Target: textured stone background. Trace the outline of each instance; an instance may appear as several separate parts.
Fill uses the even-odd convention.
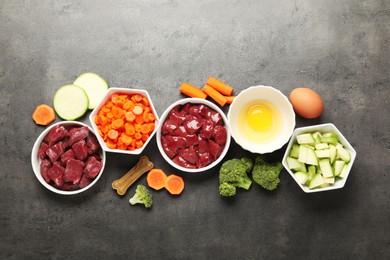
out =
[[[120,258],[155,259],[279,259],[283,258],[340,259],[390,259],[390,185],[389,78],[390,2],[383,0],[360,1],[348,0],[286,0],[208,1],[202,0],[180,1],[155,0],[133,1],[0,1],[0,193],[0,259]],[[276,87],[288,95],[294,87],[307,86],[317,91],[325,101],[325,111],[320,119],[307,120],[297,117],[297,127],[329,122],[334,123],[357,150],[358,156],[344,190],[305,195],[284,170],[281,175],[281,184],[277,192],[267,192],[254,185],[249,192],[241,191],[234,200],[223,200],[218,194],[217,169],[198,175],[177,172],[186,179],[186,188],[182,196],[173,197],[164,191],[155,193],[155,204],[151,210],[129,206],[128,199],[134,188],[122,199],[111,190],[111,182],[119,177],[137,161],[139,157],[110,154],[104,174],[95,187],[84,194],[71,197],[58,196],[45,189],[35,178],[30,163],[31,149],[36,137],[45,129],[34,124],[30,116],[37,104],[51,103],[53,95],[59,86],[71,83],[81,72],[93,71],[102,75],[114,87],[144,88],[148,90],[160,115],[172,102],[184,97],[177,91],[183,80],[201,87],[209,76],[215,76],[236,88],[236,93],[250,86],[262,84]],[[155,164],[169,173],[176,171],[163,161],[154,139],[145,151]],[[227,158],[249,154],[233,142]],[[282,159],[284,148],[266,157],[275,160]],[[88,122],[87,116],[80,121]]]

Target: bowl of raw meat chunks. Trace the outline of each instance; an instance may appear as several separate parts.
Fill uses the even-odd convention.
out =
[[[55,193],[65,195],[71,195],[80,193],[85,191],[92,187],[100,178],[104,169],[106,158],[105,152],[101,148],[96,136],[90,127],[84,123],[73,121],[67,121],[54,124],[47,128],[39,135],[33,147],[31,159],[32,167],[37,178],[43,186]]]

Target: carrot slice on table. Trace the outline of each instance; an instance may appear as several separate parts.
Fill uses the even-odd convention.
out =
[[[167,176],[165,183],[165,187],[171,195],[179,195],[184,189],[184,182],[183,178],[174,174],[170,174],[172,175]]]
[[[210,86],[206,84],[203,89],[203,91],[222,107],[227,103],[227,100],[225,96],[224,96],[219,92]]]
[[[152,169],[148,174],[146,178],[148,186],[156,190],[159,190],[165,187],[166,178],[167,178],[166,174],[160,169]]]
[[[54,109],[49,106],[45,104],[42,104],[37,106],[32,116],[32,117],[36,124],[41,125],[45,125],[45,126],[49,124],[55,120],[55,113]]]
[[[207,80],[206,84],[212,87],[220,93],[227,96],[231,96],[234,90],[233,88],[229,86],[224,83],[213,77],[211,77]]]
[[[235,97],[236,96],[225,96],[227,100],[226,104],[227,102],[227,104],[231,104],[233,101]]]
[[[207,95],[207,94],[200,89],[194,86],[184,82],[181,86],[180,88],[180,92],[186,95],[191,97],[196,98],[206,99]]]

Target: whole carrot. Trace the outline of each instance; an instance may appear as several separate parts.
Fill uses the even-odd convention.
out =
[[[222,82],[217,79],[213,77],[211,77],[207,80],[206,84],[212,87],[216,90],[222,94],[227,96],[231,96],[233,93],[234,89],[231,87]]]

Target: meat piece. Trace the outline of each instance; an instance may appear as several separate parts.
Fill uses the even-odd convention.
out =
[[[97,153],[96,153],[89,155],[95,157],[96,160],[101,161],[102,161],[102,160],[101,156]]]
[[[98,161],[95,157],[91,156],[89,156],[85,163],[85,165],[83,171],[86,176],[92,179],[93,179],[98,175],[101,170],[103,166],[102,162]]]
[[[185,137],[189,134],[186,131],[185,127],[184,126],[180,126],[174,130],[172,134],[172,135],[177,136]]]
[[[210,153],[206,152],[202,153],[198,153],[197,157],[198,157],[197,167],[200,168],[204,167],[208,165],[212,162],[212,157],[211,159]]]
[[[178,148],[174,145],[171,144],[169,145],[166,140],[167,139],[165,138],[169,136],[163,136],[161,138],[161,143],[164,151],[167,155],[168,157],[172,159],[178,152]]]
[[[206,106],[202,104],[198,105],[192,105],[189,110],[189,114],[196,117],[204,117],[204,114]]]
[[[74,159],[75,157],[74,153],[72,149],[69,149],[61,155],[60,161],[63,166],[66,166],[67,161],[70,159]]]
[[[172,147],[181,148],[185,148],[186,146],[186,141],[184,137],[174,136],[165,136],[165,138],[164,138],[167,145],[169,147],[172,149],[174,148]]]
[[[163,124],[162,127],[161,131],[162,135],[168,135],[173,133],[180,125],[177,125],[175,121],[170,119],[166,119]]]
[[[191,169],[195,169],[196,167],[196,165],[190,163],[184,159],[179,155],[175,156],[172,160],[174,162],[178,165],[183,167]]]
[[[50,146],[45,142],[43,141],[40,145],[38,151],[38,156],[42,161],[46,156],[46,149]]]
[[[213,161],[215,160],[221,155],[223,148],[215,142],[210,139],[208,139],[207,142],[208,146],[208,150],[210,154]]]
[[[79,183],[79,188],[83,188],[89,185],[93,180],[87,177],[86,174],[83,174]]]
[[[67,161],[67,162],[63,177],[66,182],[69,182],[73,184],[77,184],[80,182],[83,171],[84,165],[85,165],[84,162],[81,161],[76,159],[71,159]]]
[[[72,145],[72,149],[74,153],[76,159],[83,161],[87,158],[88,154],[88,148],[87,148],[85,139],[82,139]]]
[[[58,187],[62,186],[64,182],[63,176],[65,171],[65,169],[58,161],[54,162],[51,168],[49,169],[48,174],[50,178],[55,184]]]
[[[83,126],[81,127],[74,127],[70,129],[68,133],[69,139],[69,146],[71,146],[75,143],[79,141],[88,137],[89,133],[89,129],[87,126]]]
[[[67,131],[64,126],[59,125],[55,125],[49,132],[46,136],[45,139],[49,146],[51,146],[59,141],[60,141],[67,135]]]
[[[200,119],[197,118],[193,116],[190,116],[186,119],[187,120],[183,122],[183,126],[185,127],[187,133],[190,134],[194,134],[198,132],[198,131],[202,126]]]
[[[190,163],[194,165],[198,162],[198,158],[195,150],[193,146],[192,146],[188,148],[181,149],[178,154],[185,160]]]
[[[64,152],[64,147],[62,142],[61,141],[51,146],[46,149],[46,154],[49,158],[52,163],[53,163],[59,159],[57,158],[61,158],[60,157]]]
[[[57,188],[61,190],[68,191],[73,189],[75,185],[72,183],[68,182],[64,182],[61,186],[53,185]]]
[[[199,136],[204,139],[210,139],[213,135],[214,131],[213,130],[213,122],[210,120],[207,119],[202,121],[202,128],[200,132]]]
[[[212,121],[214,125],[223,125],[223,121],[222,117],[219,113],[214,110],[209,108],[210,109],[206,112],[205,117],[205,118],[210,120]]]
[[[190,109],[193,104],[189,102],[187,103],[183,105],[182,104],[181,111],[184,111],[186,115],[187,114],[191,113],[190,112]]]
[[[194,134],[195,135],[187,135],[185,138],[184,136],[185,140],[185,146],[188,147],[198,145],[198,136]]]
[[[40,167],[40,171],[43,178],[47,183],[50,183],[51,181],[51,179],[49,175],[49,171],[52,165],[52,164],[49,159],[46,158],[41,161]]]
[[[100,149],[100,145],[96,137],[94,136],[90,138],[89,138],[86,144],[88,149],[88,154],[90,155],[95,153]]]
[[[204,153],[208,151],[208,145],[207,140],[200,138],[199,137],[198,148],[199,153]]]
[[[213,132],[213,136],[216,143],[222,146],[223,145],[225,145],[227,138],[227,132],[225,127],[218,125],[214,127]]]
[[[181,112],[174,112],[170,115],[169,119],[173,121],[173,122],[176,126],[180,126],[184,121],[186,119],[186,115],[184,111],[179,111]]]

